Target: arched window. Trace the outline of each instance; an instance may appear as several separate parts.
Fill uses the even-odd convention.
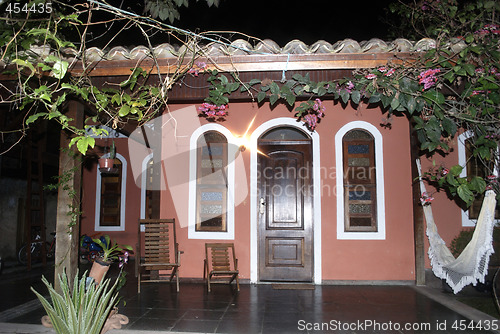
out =
[[[335,140],[337,181],[337,238],[349,240],[384,240],[386,236],[385,218],[383,138],[379,130],[370,123],[362,121],[355,121],[346,124],[335,134]]]
[[[228,182],[227,170],[228,160],[228,142],[225,136],[217,131],[208,131],[199,136],[197,143],[196,200],[196,221],[195,232],[227,232],[227,204]]]
[[[97,168],[95,226],[96,231],[125,231],[125,211],[126,189],[126,177],[127,163],[124,157],[117,153],[114,162],[114,171],[111,173],[103,173]]]
[[[378,230],[376,210],[376,193],[377,189],[376,184],[375,149],[374,139],[370,133],[361,129],[356,129],[350,131],[345,134],[342,140],[343,151],[344,197],[344,227],[346,232],[375,232]]]
[[[471,131],[466,131],[458,137],[458,147],[459,163],[463,168],[460,176],[468,178],[469,180],[475,176],[478,176],[486,179],[489,174],[492,174],[498,176],[498,171],[492,163],[488,171],[486,167],[479,157],[473,154],[474,149],[473,142],[474,133]],[[462,210],[462,226],[475,226],[477,221],[484,197],[484,195],[475,199],[470,207],[466,210]],[[495,213],[495,219],[500,220],[500,202],[497,202]]]

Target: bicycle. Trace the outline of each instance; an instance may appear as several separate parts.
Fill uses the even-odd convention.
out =
[[[102,255],[102,248],[98,244],[94,242],[92,237],[86,235],[82,235],[80,239],[80,263],[84,264],[91,263],[98,257]],[[103,235],[99,239],[106,245],[106,241]]]
[[[31,254],[31,258],[32,262],[35,261],[41,261],[42,257],[42,246],[46,247],[45,248],[46,259],[50,260],[54,258],[55,254],[55,247],[56,233],[54,232],[49,233],[54,237],[51,243],[47,242],[47,240],[44,244],[41,240],[41,237],[38,233],[35,237],[35,240],[29,245]],[[23,265],[27,265],[28,253],[28,245],[26,242],[19,250],[17,256],[18,262]]]

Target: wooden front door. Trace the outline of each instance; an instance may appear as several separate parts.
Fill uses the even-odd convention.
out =
[[[313,242],[312,181],[312,147],[310,138],[299,130],[288,128],[278,128],[266,133],[259,139],[258,172],[258,192],[259,274],[259,281],[300,281],[311,282],[313,278]]]

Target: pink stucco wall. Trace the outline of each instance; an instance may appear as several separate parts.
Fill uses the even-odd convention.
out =
[[[380,126],[383,116],[379,108],[368,109],[363,106],[355,110],[349,106],[344,109],[340,104],[329,101],[325,101],[326,115],[317,128],[320,144],[321,168],[328,171],[335,169],[335,135],[340,128],[351,121],[366,121],[378,128],[383,137],[386,235],[385,240],[337,240],[337,212],[335,191],[323,191],[321,199],[321,226],[322,280],[415,280],[415,269],[410,160],[409,126],[406,117],[394,117],[391,129]],[[189,239],[185,212],[177,212],[168,187],[161,192],[161,218],[176,218],[178,223],[178,241],[184,253],[181,258],[181,277],[202,277],[203,273],[204,243],[210,241]],[[248,129],[248,136],[260,125],[269,120],[279,117],[294,117],[292,113],[282,104],[270,109],[267,103],[260,107],[255,103],[231,103],[227,120],[220,123],[236,135],[243,135]],[[240,278],[250,279],[250,213],[252,209],[250,205],[250,194],[235,209],[235,237],[236,253],[239,260]],[[135,245],[140,204],[140,189],[130,176],[127,185],[126,228],[124,232],[112,232],[108,233],[119,242]],[[82,233],[94,234],[94,220],[96,171],[95,166],[84,171],[84,184]],[[236,186],[250,188],[250,149],[241,153],[245,168],[235,172],[245,174],[248,184]],[[325,189],[335,189],[336,181],[334,173],[322,173],[321,185]],[[118,152],[129,160],[126,139],[116,139]],[[173,112],[191,105],[171,105],[169,110]],[[182,132],[178,133],[180,142],[190,135]],[[180,177],[186,177],[186,170],[182,170],[180,165],[179,173]],[[254,123],[248,127],[254,117]],[[202,124],[207,122],[201,118]]]

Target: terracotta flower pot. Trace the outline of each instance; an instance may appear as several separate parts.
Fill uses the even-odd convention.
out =
[[[114,164],[114,159],[106,158],[101,158],[98,160],[99,164],[99,168],[108,169],[112,169]]]
[[[89,277],[91,277],[95,280],[97,284],[100,284],[103,278],[109,269],[110,266],[112,262],[106,262],[101,259],[102,258],[97,258],[94,262],[92,266],[91,270],[89,274]]]

